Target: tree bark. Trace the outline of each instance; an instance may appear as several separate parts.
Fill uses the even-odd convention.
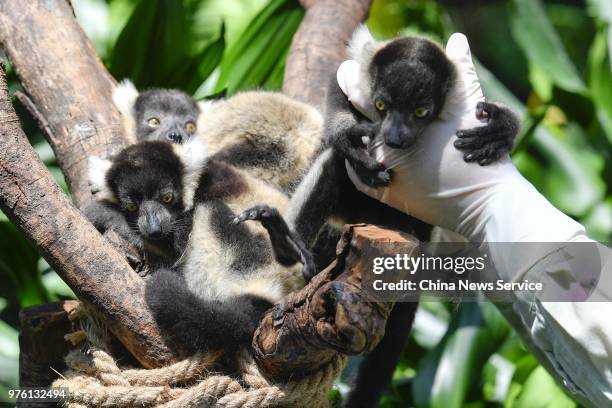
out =
[[[385,323],[393,306],[392,302],[383,302],[373,298],[362,288],[362,277],[371,272],[370,256],[393,256],[398,253],[417,255],[418,241],[408,235],[370,225],[346,225],[337,248],[337,258],[330,266],[316,276],[305,288],[286,297],[267,313],[255,333],[253,343],[254,354],[259,366],[268,377],[280,380],[284,380],[315,372],[328,363],[339,353],[358,354],[371,350],[380,342],[385,331]]]
[[[68,317],[69,313],[77,307],[77,301],[66,301],[28,307],[22,310],[19,315],[21,330],[19,339],[20,349],[19,377],[21,387],[43,387],[50,386],[53,380],[57,379],[57,372],[62,372],[66,368],[63,358],[70,349],[69,344],[64,339],[64,335],[74,330],[74,326]]]
[[[292,41],[291,50],[287,60],[284,76],[283,93],[309,103],[324,111],[327,88],[332,77],[340,64],[346,56],[346,45],[353,31],[367,16],[371,0],[300,0],[307,10],[304,18]]]
[[[24,88],[45,120],[53,137],[49,140],[65,176],[74,200],[79,208],[91,198],[87,178],[87,155],[106,157],[119,151],[127,142],[122,131],[120,117],[112,102],[113,79],[101,63],[93,46],[74,17],[70,4],[65,0],[4,0],[0,6],[0,43],[10,60]]]
[[[24,233],[34,244],[46,260],[81,299],[93,305],[103,318],[111,331],[144,366],[157,366],[173,361],[172,354],[162,341],[155,323],[144,301],[144,282],[129,266],[124,257],[111,246],[72,204],[56,183],[29,143],[20,126],[9,96],[4,72],[0,67],[0,208]]]

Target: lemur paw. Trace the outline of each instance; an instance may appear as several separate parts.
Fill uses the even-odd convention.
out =
[[[479,102],[476,107],[476,117],[481,120],[487,120],[487,124],[484,126],[458,131],[457,134],[458,140],[454,141],[454,146],[458,149],[464,152],[464,160],[467,162],[477,162],[483,166],[487,165],[496,161],[512,150],[513,142],[519,128],[519,121],[515,114],[507,108],[490,102]]]
[[[271,207],[266,205],[259,205],[244,211],[233,219],[233,223],[238,224],[247,220],[255,220],[261,222],[262,226],[268,231],[272,248],[276,261],[281,264],[287,266],[291,266],[298,262],[303,264],[302,274],[305,280],[308,281],[317,274],[316,266],[312,255],[305,245],[289,227],[277,209]]]
[[[262,224],[266,224],[270,222],[275,219],[282,218],[279,213],[276,209],[266,205],[259,205],[244,211],[237,216],[233,219],[232,223],[236,225],[248,220],[254,220],[262,222]]]

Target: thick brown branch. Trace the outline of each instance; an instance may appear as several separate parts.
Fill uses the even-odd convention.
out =
[[[144,283],[129,266],[126,261],[95,229],[74,206],[56,183],[29,143],[19,125],[19,121],[10,101],[4,71],[0,68],[0,208],[25,234],[37,247],[48,262],[69,285],[81,299],[93,305],[100,313],[110,329],[144,366],[155,366],[171,361],[171,354],[163,342],[144,301]]]
[[[8,56],[21,82],[50,129],[50,134],[54,136],[50,141],[71,190],[75,202],[80,208],[89,199],[90,193],[87,181],[87,155],[107,156],[118,151],[126,142],[122,134],[119,115],[113,106],[111,97],[114,81],[102,65],[92,45],[75,19],[69,3],[65,0],[5,0],[0,7],[0,44]]]
[[[312,104],[323,111],[326,91],[330,80],[345,56],[346,43],[354,29],[366,18],[371,0],[303,0],[302,3],[307,9],[305,17],[293,39],[291,50],[286,63],[283,92],[291,96]]]
[[[398,253],[415,254],[418,249],[418,241],[406,235],[369,225],[346,226],[337,250],[337,259],[327,268],[319,274],[302,290],[289,295],[265,316],[254,336],[253,347],[256,359],[268,377],[280,380],[312,373],[329,363],[338,353],[357,354],[371,350],[379,343],[384,333],[386,321],[393,305],[388,302],[381,302],[371,298],[362,288],[362,276],[371,272],[371,257],[362,255],[392,256]]]

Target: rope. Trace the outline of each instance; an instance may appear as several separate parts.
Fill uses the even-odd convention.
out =
[[[80,309],[78,314],[89,347],[71,351],[66,357],[67,370],[62,377],[53,383],[53,387],[66,387],[68,396],[64,406],[71,408],[100,407],[148,407],[171,408],[197,407],[240,408],[281,406],[304,407],[329,407],[327,394],[334,381],[346,364],[347,357],[341,354],[319,371],[301,379],[281,384],[271,383],[263,377],[253,359],[246,352],[242,359],[241,380],[211,372],[212,367],[222,353],[200,353],[168,366],[155,369],[145,369],[121,368],[105,349],[104,341],[108,339],[108,333],[92,311]],[[67,335],[69,339],[84,337]]]

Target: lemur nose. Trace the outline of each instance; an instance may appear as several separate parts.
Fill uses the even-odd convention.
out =
[[[174,131],[173,131],[168,134],[168,139],[169,139],[176,143],[182,143],[182,136],[178,133]]]

